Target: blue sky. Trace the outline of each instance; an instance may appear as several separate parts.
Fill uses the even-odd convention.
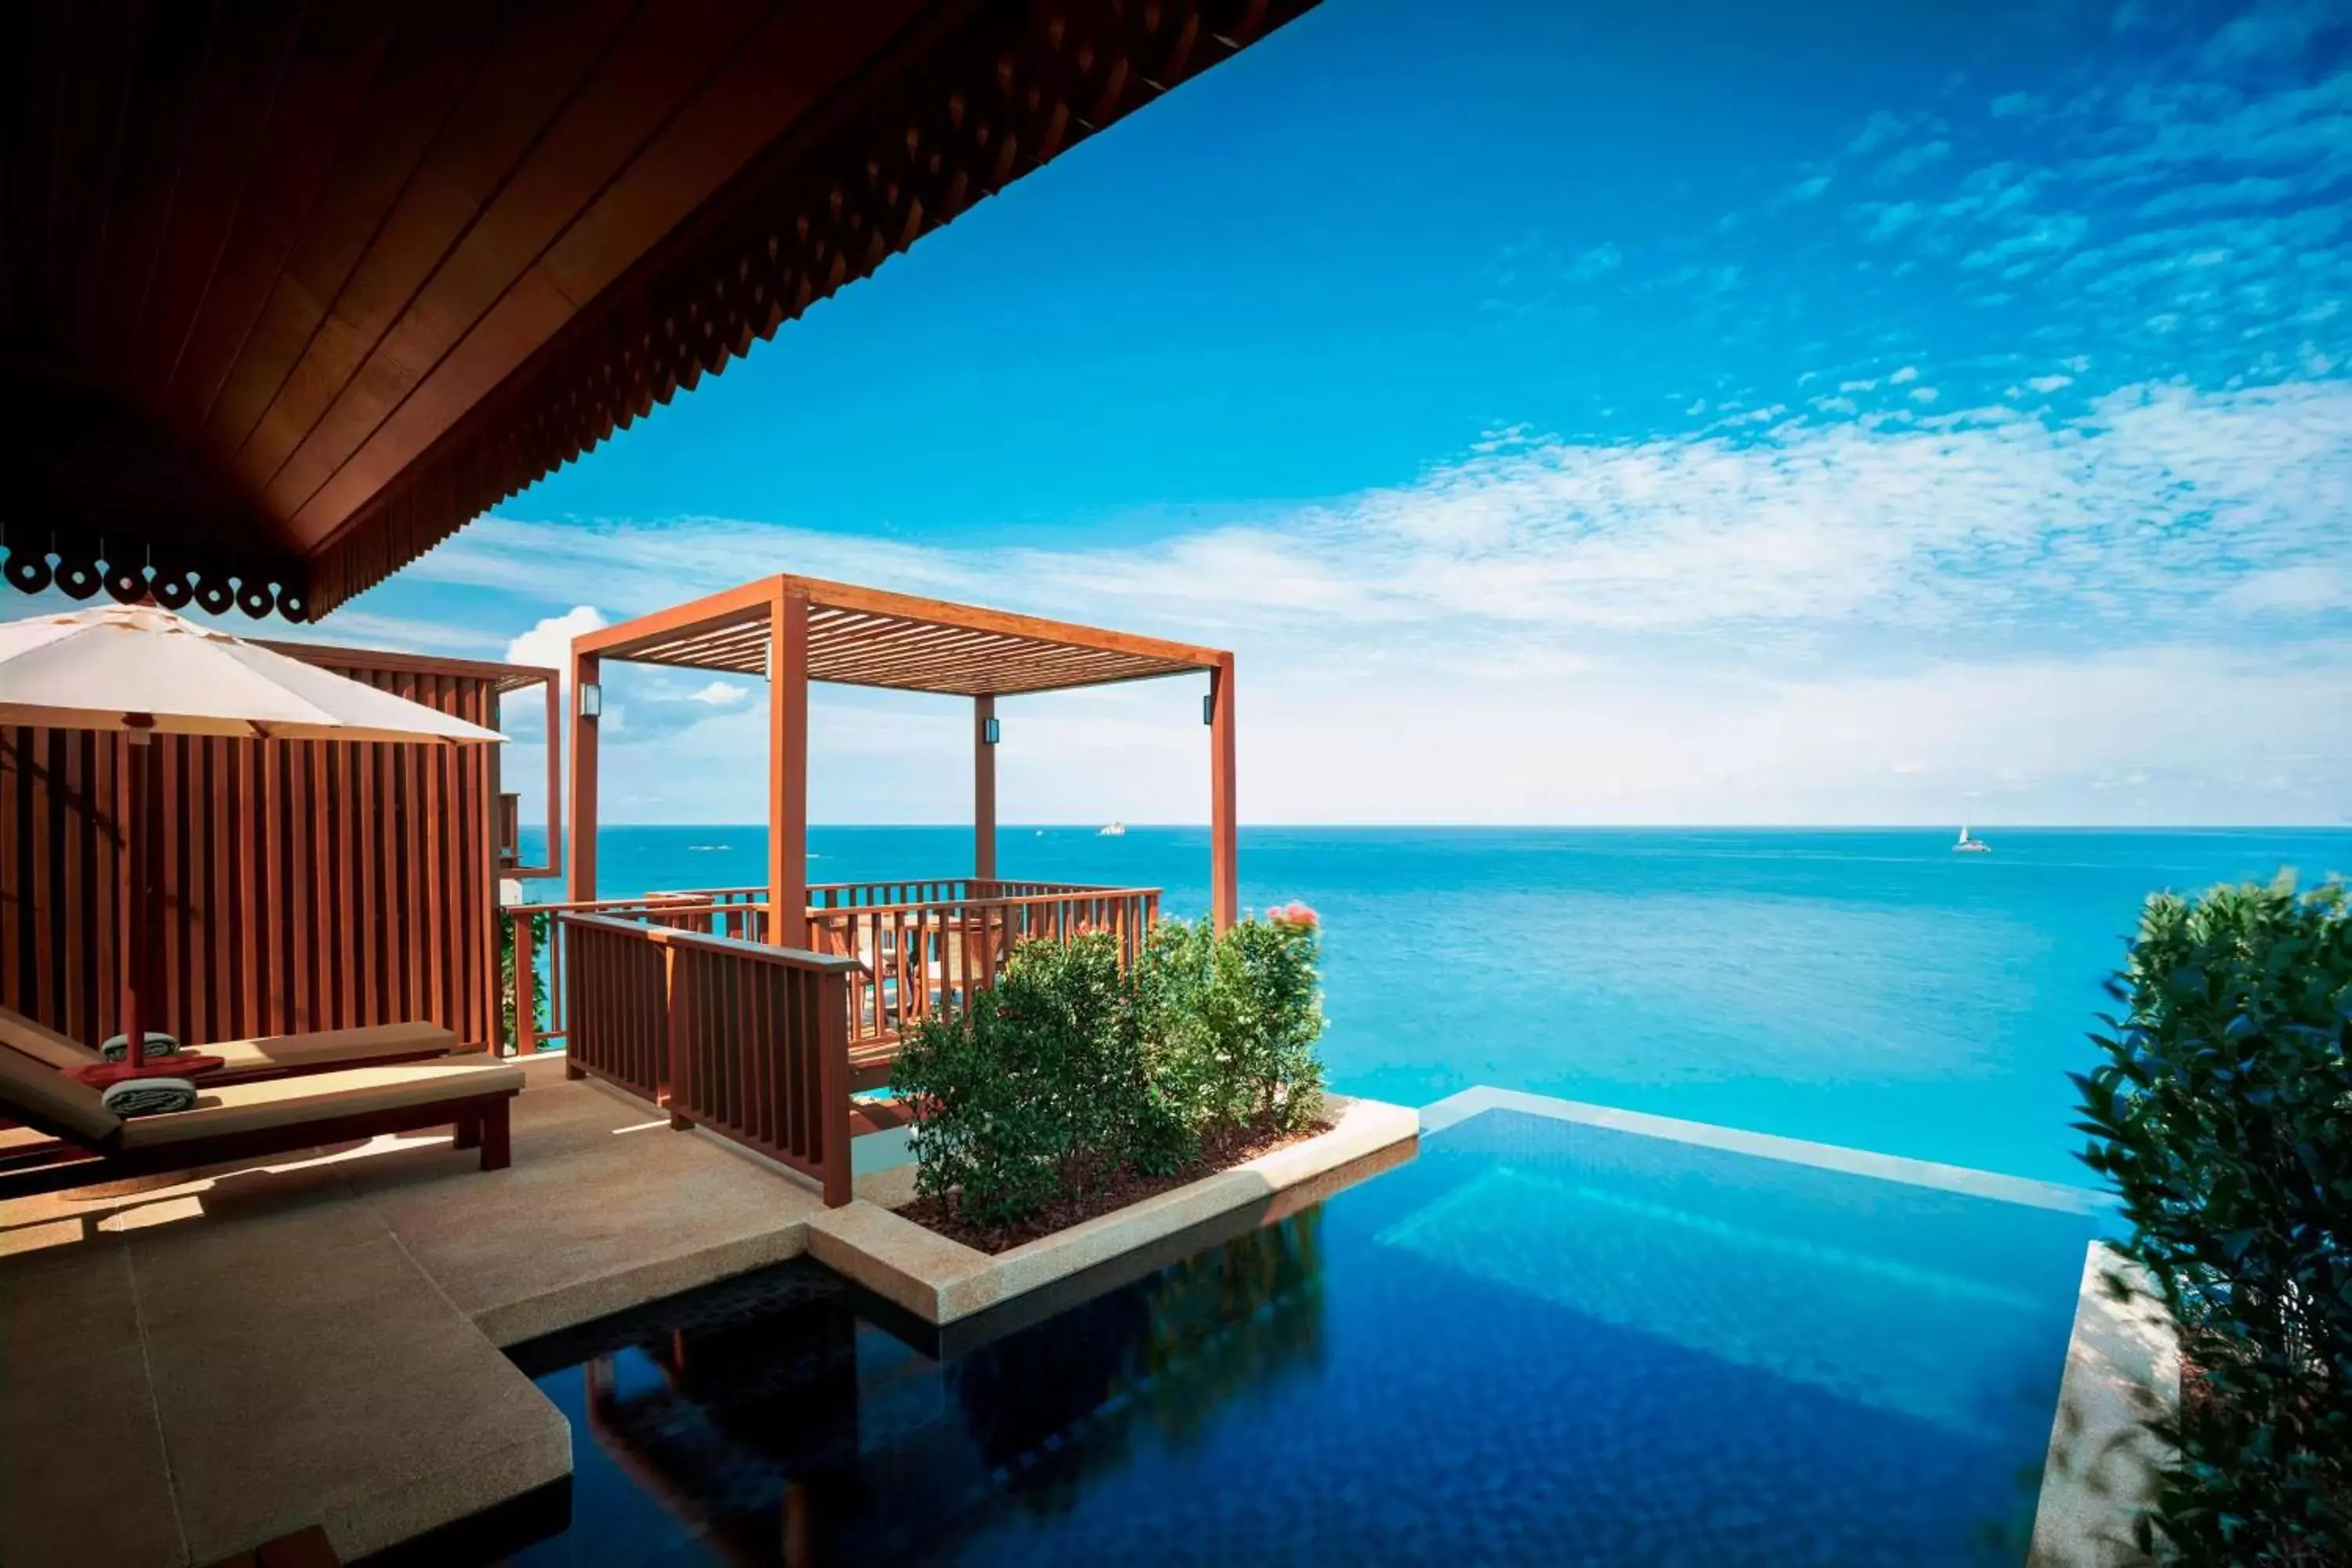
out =
[[[2352,26],[2330,5],[1505,5],[1332,0],[1287,29],[981,206],[604,448],[524,494],[320,628],[345,640],[549,658],[571,630],[784,569],[1220,642],[1240,655],[1245,820],[2345,822],[2352,807]],[[1011,704],[1003,762],[1008,817],[1198,821],[1206,806],[1196,682]],[[639,669],[614,677],[605,807],[614,820],[746,820],[761,815],[756,697],[740,685]],[[814,811],[826,820],[959,820],[967,813],[966,717],[955,703],[827,691],[815,712]]]

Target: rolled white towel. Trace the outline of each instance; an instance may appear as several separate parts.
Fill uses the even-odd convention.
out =
[[[169,1034],[150,1030],[144,1034],[143,1057],[157,1058],[179,1054],[183,1048],[179,1041]],[[117,1034],[103,1041],[100,1053],[108,1062],[121,1062],[128,1058],[128,1043],[126,1035]]]
[[[123,1119],[191,1110],[199,1095],[192,1080],[164,1077],[123,1079],[108,1087],[102,1093],[102,1102],[109,1111]]]

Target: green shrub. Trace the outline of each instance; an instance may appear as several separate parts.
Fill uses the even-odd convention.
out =
[[[1122,968],[1118,942],[1108,933],[1022,944],[995,985],[954,1017],[927,1019],[902,1046],[892,1085],[917,1108],[913,1137],[919,1196],[952,1196],[962,1215],[982,1225],[1010,1226],[1061,1197],[1080,1197],[1125,1174],[1168,1175],[1199,1160],[1205,1138],[1247,1129],[1298,1132],[1312,1124],[1322,1106],[1318,947],[1311,913],[1296,905],[1281,918],[1241,922],[1220,937],[1207,922],[1168,921],[1154,931],[1135,964]]]
[[[502,910],[498,920],[499,949],[502,1049],[509,1052],[518,1048],[515,973],[515,922]],[[535,1031],[542,1027],[547,1015],[547,981],[537,962],[550,952],[552,930],[551,916],[544,910],[529,916],[535,960],[530,976],[530,1013]]]
[[[1264,1124],[1286,1131],[1303,1130],[1321,1112],[1322,1067],[1315,1047],[1325,1026],[1319,1005],[1319,945],[1313,914],[1294,904],[1268,919],[1240,921],[1220,937],[1208,922],[1165,921],[1154,929],[1137,966],[1138,995],[1168,1092],[1203,1133]]]
[[[2081,1091],[2085,1163],[2113,1183],[2132,1233],[2121,1248],[2147,1269],[2184,1331],[2186,1354],[2204,1384],[2179,1420],[2158,1428],[2179,1459],[2161,1479],[2144,1544],[2158,1531],[2185,1561],[2274,1564],[2352,1562],[2352,922],[2340,882],[2297,895],[2290,877],[2273,885],[2218,889],[2192,903],[2166,894],[2149,900],[2125,973],[2109,987],[2126,1010],[2095,1038],[2107,1060],[2075,1081]]]

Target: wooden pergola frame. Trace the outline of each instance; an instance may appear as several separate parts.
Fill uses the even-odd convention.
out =
[[[1199,672],[1211,678],[1205,717],[1211,734],[1212,913],[1220,931],[1238,918],[1234,656],[1228,651],[784,574],[575,637],[572,643],[569,898],[577,903],[595,900],[598,749],[602,666],[606,659],[766,676],[769,679],[769,940],[786,947],[807,947],[808,686],[824,682],[969,697],[974,705],[974,877],[992,880],[996,871],[996,786],[992,728],[997,698]]]

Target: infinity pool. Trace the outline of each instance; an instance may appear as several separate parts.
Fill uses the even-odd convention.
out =
[[[1863,1173],[1834,1151],[1768,1152],[1596,1124],[1573,1110],[1491,1108],[1431,1133],[1414,1162],[1055,1316],[940,1360],[909,1345],[887,1309],[802,1261],[518,1349],[516,1357],[574,1424],[572,1525],[517,1558],[525,1563],[2021,1563],[2093,1215],[2064,1189]]]

